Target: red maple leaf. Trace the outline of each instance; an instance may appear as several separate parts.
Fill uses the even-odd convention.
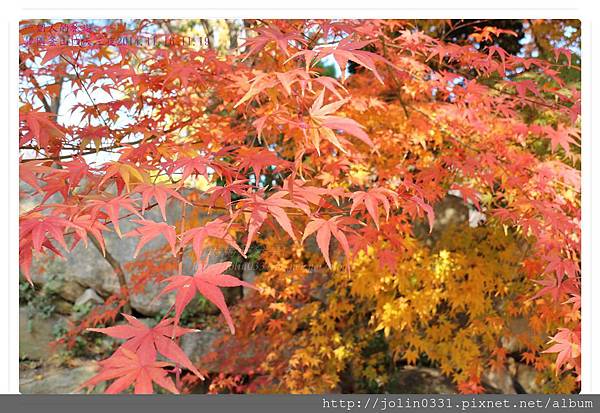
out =
[[[340,100],[324,105],[324,98],[325,88],[315,100],[309,111],[310,119],[309,125],[305,133],[308,133],[310,139],[317,150],[320,154],[320,141],[324,139],[329,141],[343,152],[347,152],[340,139],[334,132],[334,130],[340,130],[357,138],[372,147],[373,143],[361,125],[352,119],[331,115],[347,102],[347,99]]]
[[[198,376],[202,378],[202,376],[183,351],[173,340],[173,339],[197,330],[183,328],[173,324],[173,319],[169,318],[161,320],[158,324],[151,328],[134,316],[126,314],[122,314],[126,319],[128,324],[115,326],[104,328],[89,328],[86,330],[105,334],[114,338],[127,340],[121,347],[137,354],[143,360],[155,360],[158,353],[172,361],[175,362],[188,369]]]
[[[65,250],[69,250],[64,238],[64,231],[66,227],[74,227],[73,223],[59,216],[46,216],[35,212],[30,214],[25,218],[20,221],[20,238],[24,238],[30,236],[32,241],[34,250],[40,252],[44,243],[47,238],[46,233],[50,234]]]
[[[146,208],[149,204],[151,198],[155,199],[160,209],[163,218],[166,222],[166,206],[167,198],[170,196],[179,200],[189,205],[189,202],[170,186],[166,185],[141,183],[136,186],[133,192],[142,194],[142,214],[144,213]]]
[[[48,161],[43,160],[41,161],[35,161],[21,162],[19,165],[19,171],[20,179],[38,191],[41,191],[41,187],[39,186],[37,174],[48,173],[52,171],[51,167],[44,165]]]
[[[570,144],[576,144],[577,142],[574,137],[574,132],[566,128],[562,127],[555,129],[551,127],[547,127],[546,132],[547,136],[551,143],[551,148],[554,153],[558,146],[562,147],[567,155],[571,155],[571,151]]]
[[[228,222],[227,217],[223,216],[207,223],[201,227],[191,229],[183,233],[182,236],[181,243],[184,245],[191,241],[193,250],[198,260],[202,259],[202,253],[206,239],[209,237],[225,240],[224,241],[229,245],[245,257],[245,255],[235,241],[232,235],[228,233],[231,224]]]
[[[170,283],[160,292],[159,297],[169,292],[176,291],[175,311],[175,319],[177,323],[183,311],[188,304],[195,296],[197,292],[204,296],[205,298],[217,306],[223,314],[226,320],[232,334],[235,334],[235,327],[223,295],[221,291],[218,287],[232,287],[241,286],[256,289],[256,287],[235,277],[222,273],[231,266],[231,262],[225,262],[209,265],[201,263],[194,276],[182,275],[172,276],[163,281]]]
[[[165,222],[156,222],[148,220],[131,220],[141,226],[125,234],[124,237],[140,237],[140,239],[133,256],[135,259],[143,246],[158,236],[163,235],[171,248],[173,256],[176,256],[176,247],[177,237],[175,229],[172,225],[170,225]]]
[[[433,229],[435,218],[435,212],[432,206],[426,203],[422,198],[417,196],[414,196],[410,198],[418,208],[414,212],[419,213],[419,208],[423,210],[427,217],[430,229],[430,233]]]
[[[312,62],[316,62],[328,56],[332,56],[340,67],[343,82],[346,78],[346,68],[349,61],[353,61],[373,72],[376,78],[383,84],[383,80],[376,68],[375,64],[377,61],[389,63],[385,58],[374,53],[361,50],[360,49],[373,42],[370,40],[353,42],[350,36],[343,38],[337,45],[325,46],[317,49],[303,50],[293,55],[289,60],[293,59],[294,57],[302,55],[305,59],[307,68]]]
[[[353,202],[350,213],[351,215],[357,208],[361,208],[363,204],[375,223],[377,228],[379,229],[379,218],[378,203],[382,204],[386,213],[386,219],[389,219],[389,214],[391,206],[388,197],[395,201],[397,206],[398,195],[394,192],[385,188],[373,188],[367,192],[363,191],[356,191],[350,196]]]
[[[92,388],[103,381],[114,380],[112,384],[104,392],[110,394],[120,393],[127,389],[133,384],[135,394],[153,394],[153,383],[157,384],[161,387],[175,394],[179,393],[172,380],[167,376],[168,372],[164,369],[172,364],[165,362],[159,362],[148,358],[144,358],[137,354],[125,348],[121,348],[110,357],[99,362],[101,369],[98,374],[85,382],[81,387],[84,388]]]
[[[211,159],[206,156],[198,156],[193,158],[181,158],[174,162],[166,163],[167,171],[171,174],[181,169],[182,169],[182,175],[181,180],[183,181],[190,176],[195,175],[199,175],[203,176],[208,179],[209,178],[208,169],[211,165]]]
[[[289,235],[295,241],[296,237],[293,231],[292,224],[283,207],[298,208],[293,202],[283,198],[289,193],[286,191],[279,191],[267,199],[262,198],[259,193],[254,193],[242,201],[244,208],[250,210],[250,215],[248,221],[248,235],[246,245],[244,251],[245,255],[248,251],[253,239],[270,213],[280,225]]]
[[[90,233],[99,243],[104,255],[105,253],[105,242],[101,231],[110,231],[105,225],[98,221],[88,214],[84,214],[72,218],[72,221],[75,226],[74,229],[77,236],[71,247],[72,250],[79,240],[83,240],[85,246],[87,247],[88,244],[87,239],[87,234]]]
[[[560,328],[558,333],[552,337],[550,343],[556,343],[541,353],[557,353],[556,364],[556,370],[559,371],[562,366],[572,360],[581,356],[580,347],[580,333],[575,331],[575,332],[567,328]]]
[[[119,225],[119,214],[121,207],[136,215],[140,218],[142,218],[137,209],[133,201],[124,195],[106,200],[102,199],[95,199],[90,201],[92,215],[96,217],[101,208],[104,210],[110,219],[119,237],[122,237]]]
[[[39,147],[44,148],[48,147],[52,138],[59,138],[64,137],[66,129],[58,124],[53,120],[58,116],[54,113],[48,112],[39,112],[33,110],[25,113],[20,113],[20,120],[24,122],[29,130],[20,141],[20,145],[21,145],[35,138],[37,141]]]
[[[328,220],[316,218],[307,224],[303,235],[302,242],[313,233],[317,231],[316,239],[319,247],[329,268],[332,269],[329,252],[329,247],[332,234],[337,239],[345,254],[348,260],[350,256],[350,250],[347,238],[343,231],[352,231],[348,227],[343,224],[344,218],[340,216],[334,216]]]
[[[249,186],[245,181],[241,180],[237,180],[225,186],[215,186],[210,188],[205,192],[210,195],[208,200],[209,208],[209,212],[212,207],[216,205],[218,199],[220,200],[231,210],[232,193],[238,195],[242,194],[246,192]]]
[[[45,194],[41,202],[45,202],[56,193],[60,193],[63,199],[68,199],[69,187],[65,181],[65,171],[61,170],[56,173],[46,176],[45,179],[46,184],[41,189]]]
[[[241,46],[249,49],[244,58],[245,59],[251,55],[257,53],[265,47],[270,42],[274,41],[280,50],[287,55],[289,55],[287,48],[290,41],[295,41],[306,45],[306,40],[298,33],[293,32],[291,33],[283,33],[277,26],[271,26],[267,27],[261,27],[256,29],[258,35],[253,37],[246,38]]]
[[[130,184],[132,181],[139,182],[144,182],[145,178],[144,171],[141,167],[135,165],[134,163],[128,162],[115,161],[107,164],[101,168],[105,172],[99,184],[101,188],[109,179],[114,179],[117,187],[119,195],[125,187],[129,193],[130,189]]]
[[[33,286],[33,282],[31,276],[31,267],[33,255],[33,242],[31,237],[22,237],[19,241],[19,264],[22,271],[27,281]],[[57,256],[62,257],[61,253],[52,243],[49,239],[44,239],[41,246],[43,248],[45,248],[53,253]]]
[[[289,192],[292,199],[296,206],[308,215],[312,214],[311,212],[309,204],[318,205],[322,204],[322,196],[329,194],[331,191],[325,188],[320,188],[318,187],[305,185],[304,181],[298,179],[292,180],[291,177],[284,182],[283,189]]]
[[[69,188],[75,188],[80,184],[81,180],[89,175],[89,167],[84,158],[80,156],[75,156],[71,161],[67,162],[61,162],[61,165],[65,167],[68,173],[69,181]]]
[[[257,184],[259,181],[261,172],[266,168],[272,166],[276,167],[283,166],[289,166],[290,162],[284,160],[278,157],[275,152],[264,149],[260,149],[252,147],[242,147],[238,152],[240,159],[238,163],[240,170],[248,170],[250,167],[253,170]]]

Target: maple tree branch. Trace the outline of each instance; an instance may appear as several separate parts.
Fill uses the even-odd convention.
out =
[[[79,84],[83,89],[96,112],[98,117],[100,118],[107,129],[109,134],[113,134],[114,132],[103,115],[80,75],[75,64],[60,54],[60,58],[61,58],[72,67],[74,71]],[[91,149],[87,151],[82,151],[76,154],[61,155],[57,157],[47,158],[45,159],[68,159],[78,155],[83,155],[97,153],[100,151],[109,152],[113,149],[123,147],[118,139],[113,136],[113,141],[119,142],[108,147]],[[169,133],[184,126],[188,122],[192,121],[192,118],[191,118],[162,132],[165,133]],[[127,143],[129,145],[134,145],[143,141],[144,141],[144,138]],[[32,160],[43,160],[46,158],[35,158],[33,159],[29,159],[21,160],[25,162]],[[48,111],[50,112],[50,107],[45,100],[43,102]],[[158,136],[154,135],[150,138]],[[33,84],[35,86],[37,82]]]
[[[98,116],[102,121],[110,133],[113,131],[99,109],[96,103],[92,97],[87,87],[84,83],[75,64],[67,59],[60,53],[60,57],[72,67],[74,71],[79,84],[80,84],[90,101],[96,111]]]
[[[487,87],[499,93],[512,97],[518,97],[523,100],[529,103],[546,107],[552,109],[560,111],[564,109],[570,109],[570,105],[559,103],[551,104],[541,100],[532,99],[525,96],[522,97],[517,94],[519,93],[512,93],[503,89],[500,89],[493,85],[484,85]],[[470,79],[468,74],[444,62],[440,62],[440,65],[448,69],[452,70],[457,74],[463,77],[466,80],[471,81],[474,79]],[[384,43],[385,46],[397,49],[402,49],[402,47],[400,46],[388,43]],[[420,81],[423,80],[411,73],[407,72],[414,80]],[[427,56],[421,55],[426,59],[427,59]]]
[[[184,250],[184,246],[182,245],[178,252],[177,256],[178,264],[178,274],[180,275],[182,274],[183,266]],[[182,204],[182,217],[180,225],[180,234],[183,234],[185,231],[186,209],[186,205],[183,201]]]
[[[447,130],[446,126],[442,124],[428,115],[420,109],[413,106],[413,109],[418,113],[427,118],[430,122],[439,127],[440,131],[445,134],[448,138],[462,146],[478,154],[481,154],[481,150],[463,141]],[[494,156],[495,160],[498,162],[497,166],[508,176],[512,175],[506,168],[503,164],[502,160],[496,156]],[[531,171],[527,168],[526,170],[531,173]]]
[[[127,145],[134,145],[157,138],[159,134],[154,134],[147,138],[141,138],[137,140],[129,142],[124,142],[120,141],[110,146],[98,148],[91,148],[87,150],[81,150],[76,153],[60,155],[53,157],[42,157],[22,159],[21,162],[42,161],[44,160],[69,159],[79,156],[93,154],[100,152],[116,153],[112,150],[125,147]],[[168,134],[176,130],[184,127],[193,122],[194,118],[190,118],[180,123],[162,131],[161,134]],[[36,151],[37,147],[29,145],[20,147],[19,149],[23,150],[27,149]]]
[[[36,96],[40,99],[45,110],[50,113],[53,112],[51,107],[44,96]],[[37,80],[33,74],[30,77],[32,83],[34,87],[34,89],[40,90],[41,92],[42,88]],[[26,64],[19,59],[19,69],[22,71],[27,68]]]
[[[490,21],[490,19],[481,19],[483,20],[478,20],[465,22],[461,24],[457,24],[456,26],[452,27],[451,26],[448,32],[444,33],[442,37],[441,36],[441,40],[445,40],[449,35],[451,33],[459,29],[468,27],[473,26],[480,23],[484,23]]]
[[[120,287],[120,292],[126,302],[122,310],[126,313],[131,314],[130,297],[129,290],[124,272],[121,265],[117,259],[113,257],[106,247],[103,249],[99,242],[93,235],[90,239],[91,241],[112,268],[114,272],[117,277]]]

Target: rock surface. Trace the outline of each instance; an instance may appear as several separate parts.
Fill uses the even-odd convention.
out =
[[[432,368],[409,367],[405,367],[394,375],[390,380],[388,387],[388,392],[394,394],[456,394],[457,390],[450,380],[443,376],[440,371]]]
[[[79,297],[84,293],[85,289],[82,285],[76,282],[66,282],[62,281],[60,286],[58,290],[58,295],[68,302],[74,303],[77,299]]]
[[[187,334],[182,336],[180,344],[181,347],[188,357],[193,363],[197,363],[201,358],[212,351],[213,351],[213,345],[215,341],[223,337],[224,333],[222,331],[214,329],[207,329],[200,331]],[[202,367],[210,371],[215,369],[217,367],[204,364]]]
[[[485,370],[482,376],[482,382],[487,392],[491,393],[508,394],[517,394],[514,381],[513,376],[508,369],[504,368],[505,369],[489,369]]]
[[[518,382],[522,387],[526,393],[531,394],[537,394],[542,393],[542,383],[537,381],[539,374],[533,367],[525,364],[519,363],[517,369],[517,374],[516,378]]]
[[[61,322],[61,317],[56,315],[46,318],[35,316],[29,319],[27,308],[20,306],[19,313],[19,356],[21,359],[40,360],[46,359],[52,354],[52,350],[48,344],[54,340],[53,330],[55,325]]]
[[[90,242],[87,248],[81,241],[70,253],[65,255],[65,260],[53,260],[56,264],[55,274],[59,279],[61,284],[57,289],[57,293],[67,301],[74,302],[86,289],[91,288],[104,298],[120,291],[120,287],[117,276],[111,266],[97,249]],[[158,299],[155,298],[165,285],[148,281],[143,292],[137,292],[131,295],[131,307],[138,312],[146,316],[154,316],[166,312],[174,302],[174,294],[166,295]],[[125,237],[121,238],[114,232],[104,232],[106,249],[121,265],[125,271],[126,278],[131,289],[131,274],[126,269],[127,264],[137,260],[133,258],[139,239],[138,237]],[[179,202],[170,202],[166,210],[168,224],[175,224],[181,217],[181,206]],[[34,259],[32,270],[32,278],[35,284],[42,284],[46,282],[45,276],[48,272],[46,268],[40,267],[41,262]],[[166,242],[163,237],[158,237],[143,247],[140,254],[165,246]],[[132,231],[139,226],[129,220],[123,219],[119,223],[122,235]],[[156,208],[145,212],[144,218],[159,222],[163,220],[160,211]],[[192,274],[195,270],[195,262],[186,259],[183,263],[183,273]],[[209,257],[210,263],[222,260],[221,256],[212,252]],[[174,274],[170,273],[161,274],[166,277]]]
[[[77,306],[83,306],[88,304],[95,305],[100,305],[104,303],[104,300],[97,294],[95,290],[88,288],[77,298],[74,304]]]
[[[453,225],[459,225],[469,221],[470,207],[463,199],[454,195],[447,195],[433,206],[435,217],[433,227],[430,232],[429,224],[427,220],[418,220],[413,223],[413,231],[416,237],[429,246],[434,246],[447,228]]]
[[[88,289],[92,289],[101,297],[106,297],[120,291],[118,279],[113,269],[98,250],[90,243],[87,248],[83,243],[79,243],[71,253],[65,255],[66,259],[56,266],[61,284],[57,293],[67,301],[74,302]],[[165,311],[172,305],[175,298],[168,296],[153,300],[163,287],[155,283],[148,283],[144,291],[133,295],[131,299],[132,308],[144,315],[153,316]],[[133,257],[138,241],[137,237],[126,237],[120,238],[113,232],[105,232],[105,238],[106,248],[123,267],[128,263],[134,261]],[[32,277],[35,284],[44,284],[45,280],[43,275],[44,271],[36,271],[38,263],[34,259],[34,265],[32,269]],[[172,207],[167,209],[169,222],[174,222],[180,214],[179,209],[174,202]],[[123,234],[133,230],[137,225],[126,220],[121,220],[120,225]],[[166,242],[160,238],[147,244],[142,251],[161,247]],[[160,213],[156,211],[149,211],[145,214],[147,219],[161,220]],[[131,275],[125,270],[127,282],[131,283]]]
[[[59,367],[43,368],[20,372],[20,380],[19,389],[22,394],[57,394],[84,393],[77,388],[97,372],[97,366],[95,362],[87,361],[81,365],[73,368]]]

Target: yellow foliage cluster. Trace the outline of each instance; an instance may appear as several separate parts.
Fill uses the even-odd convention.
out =
[[[402,358],[411,365],[422,355],[439,366],[442,372],[459,382],[481,373],[472,369],[483,367],[493,351],[500,346],[502,336],[507,332],[506,303],[515,299],[517,295],[530,293],[532,286],[518,269],[522,252],[516,239],[486,227],[472,228],[457,227],[445,231],[435,250],[419,248],[411,255],[400,261],[393,271],[382,269],[378,261],[375,248],[371,247],[365,252],[361,252],[353,263],[350,273],[339,273],[345,277],[353,296],[373,303],[373,311],[368,323],[378,330],[383,330],[394,358]]]
[[[577,384],[568,377],[555,378],[551,370],[550,359],[538,354],[547,340],[549,326],[543,317],[536,317],[534,302],[528,301],[518,307],[514,305],[521,297],[533,296],[536,286],[523,272],[522,262],[529,249],[526,241],[500,226],[488,225],[472,228],[466,224],[448,227],[431,248],[415,238],[405,238],[405,249],[392,269],[382,263],[377,254],[392,248],[383,241],[359,252],[347,267],[335,262],[333,272],[322,268],[320,253],[311,245],[290,247],[275,236],[261,241],[269,254],[263,254],[265,270],[257,280],[264,292],[251,305],[260,306],[261,300],[271,302],[267,309],[240,312],[239,317],[250,313],[252,329],[245,332],[256,342],[261,335],[269,346],[258,370],[272,380],[255,390],[266,392],[317,393],[336,391],[380,391],[388,385],[396,369],[403,365],[426,365],[435,367],[457,384],[482,375],[484,370],[506,368],[508,351],[503,345],[512,341],[518,343],[517,360],[534,365],[538,372],[538,383],[545,392],[573,391]],[[355,382],[352,389],[339,388],[349,377]]]

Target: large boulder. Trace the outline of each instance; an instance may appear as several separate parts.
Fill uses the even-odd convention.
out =
[[[213,351],[213,346],[215,342],[224,336],[224,332],[216,329],[207,329],[196,332],[187,334],[181,337],[180,345],[182,349],[193,363],[197,364],[204,356]],[[211,371],[216,371],[216,366],[203,364],[201,368]]]
[[[512,394],[517,394],[518,392],[515,386],[514,369],[514,363],[506,368],[491,368],[484,371],[482,375],[482,383],[487,393]]]
[[[77,298],[74,304],[79,307],[87,305],[100,305],[104,303],[104,300],[97,294],[95,290],[88,288]]]
[[[114,270],[102,254],[90,241],[87,247],[81,241],[71,252],[65,255],[65,259],[49,259],[50,255],[34,258],[31,276],[36,285],[48,282],[50,272],[54,281],[59,280],[61,284],[57,289],[57,293],[64,299],[72,303],[88,288],[95,290],[101,297],[105,298],[120,291],[119,282]],[[133,293],[130,300],[131,307],[139,313],[151,317],[165,313],[174,304],[174,294],[156,298],[165,285],[150,281],[145,283],[144,290]],[[104,232],[106,249],[122,267],[131,290],[133,269],[127,269],[129,263],[141,260],[133,258],[139,239],[138,237],[120,237],[114,232]],[[182,216],[181,201],[167,203],[166,214],[167,222],[172,225],[178,223]],[[166,245],[166,240],[162,237],[158,237],[145,245],[141,252],[156,250]],[[40,201],[39,195],[20,199],[21,211],[28,210]],[[128,219],[121,219],[119,224],[122,235],[132,231],[139,226]],[[183,274],[193,274],[197,265],[194,259],[183,259]],[[163,218],[157,207],[144,212],[144,218],[160,222]],[[213,251],[208,255],[210,263],[223,260],[222,254]],[[62,197],[56,193],[48,202],[61,203]],[[188,217],[193,218],[212,219],[217,218],[216,214],[205,214],[200,217]],[[157,274],[165,277],[173,275],[172,271],[165,270],[164,274]],[[157,256],[151,258],[159,261],[164,258]],[[25,183],[21,190],[30,190]],[[235,293],[225,291],[225,296]]]
[[[59,394],[84,393],[79,387],[87,380],[97,373],[98,368],[96,363],[91,361],[83,361],[80,366],[68,367],[44,367],[32,370],[21,371],[20,376],[19,389],[21,394]],[[101,388],[96,388],[95,392],[101,391]]]
[[[407,366],[397,372],[392,376],[388,385],[387,392],[394,394],[456,394],[457,390],[450,380],[443,375],[438,369]]]
[[[456,225],[460,225],[469,221],[469,216],[470,206],[461,198],[457,196],[449,194],[433,206],[435,217],[433,226],[430,233],[429,221],[425,220],[416,220],[413,224],[413,232],[417,238],[429,246],[435,245],[447,228]]]
[[[54,326],[60,324],[63,317],[56,315],[52,315],[46,318],[40,315],[35,314],[31,315],[26,307],[19,307],[19,355],[20,359],[38,360],[44,360],[51,356],[53,352],[50,343],[55,340],[54,333]]]
[[[531,394],[538,394],[543,392],[543,388],[544,380],[540,375],[535,369],[534,367],[522,363],[518,363],[517,368],[517,372],[516,379],[519,384],[526,393]]]
[[[50,263],[53,281],[59,280],[61,285],[56,288],[59,295],[72,303],[89,288],[95,290],[100,296],[105,298],[120,291],[120,285],[114,270],[99,250],[89,242],[87,248],[81,241],[70,253],[65,255],[65,259],[53,259]],[[145,286],[144,290],[134,293],[131,298],[131,307],[143,315],[154,316],[169,309],[175,300],[173,296],[164,296],[159,299],[155,299],[164,286],[159,283],[149,281]],[[139,239],[135,237],[126,237],[120,238],[115,232],[104,232],[106,248],[125,271],[126,280],[131,288],[132,274],[126,269],[127,264],[135,260],[133,256]],[[34,266],[32,270],[32,277],[35,284],[43,284],[49,281],[48,264],[41,266],[42,261],[34,260]],[[174,224],[181,215],[181,209],[178,203],[170,203],[167,212],[167,221]],[[146,245],[141,252],[156,249],[165,246],[166,242],[161,236]],[[138,225],[123,219],[119,224],[123,234],[134,230]],[[162,221],[159,210],[146,211],[145,218],[151,220]],[[184,262],[184,271],[193,271],[193,262]],[[169,272],[163,276],[171,276]]]
[[[77,299],[79,297],[84,293],[85,289],[86,288],[77,282],[70,282],[62,281],[57,292],[60,297],[69,302],[74,303]]]
[[[542,392],[544,381],[534,367],[518,362],[513,358],[509,356],[505,367],[485,370],[482,376],[482,381],[487,393],[514,394],[534,394]]]

